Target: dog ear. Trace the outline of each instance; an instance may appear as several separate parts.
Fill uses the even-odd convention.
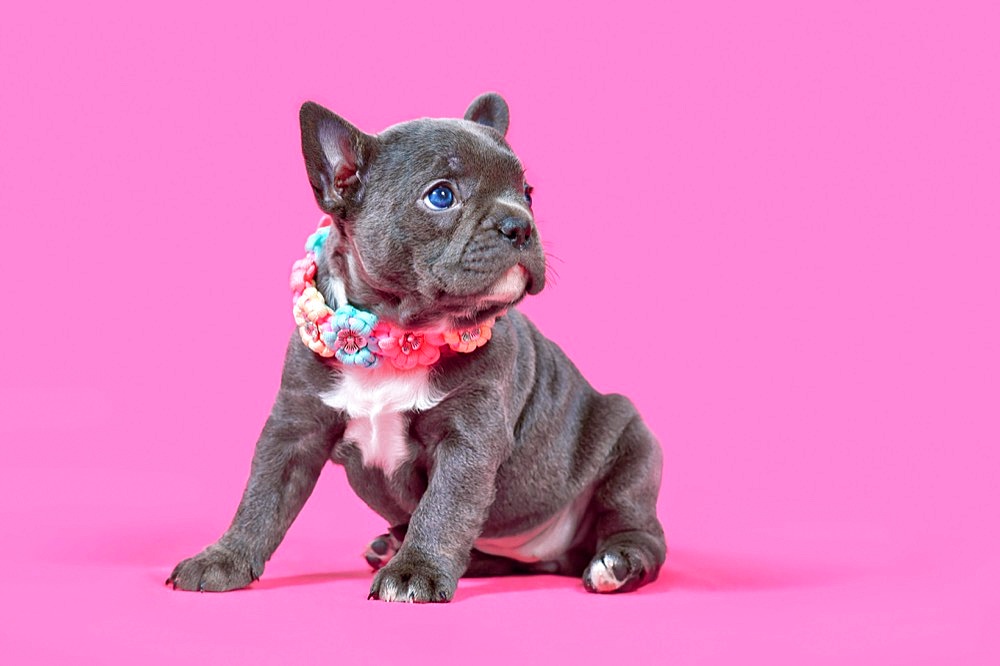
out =
[[[498,93],[488,92],[479,96],[473,101],[465,112],[464,119],[493,128],[501,134],[505,136],[509,123],[509,107],[505,101]]]
[[[360,203],[363,187],[363,175],[375,152],[377,139],[362,132],[349,123],[320,105],[310,101],[303,104],[299,113],[302,139],[302,150],[309,179],[320,209],[343,219],[347,218],[351,207]]]

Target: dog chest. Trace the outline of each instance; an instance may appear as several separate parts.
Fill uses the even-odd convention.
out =
[[[408,424],[407,412],[427,410],[439,403],[443,397],[437,394],[430,384],[428,367],[419,367],[406,371],[388,367],[371,368],[345,367],[335,386],[319,396],[328,407],[343,411],[350,418],[343,438],[358,447],[365,465],[380,468],[390,476],[408,456],[407,432]]]

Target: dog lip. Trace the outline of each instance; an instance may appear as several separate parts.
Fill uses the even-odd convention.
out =
[[[529,272],[527,284],[525,289],[525,293],[529,295],[533,295],[537,294],[541,291],[541,287],[536,288],[536,282],[533,276]]]
[[[527,282],[525,288],[526,295],[535,295],[541,292],[546,284],[544,263],[540,266],[536,264],[531,264],[525,267],[527,278]]]
[[[527,269],[519,263],[509,269],[492,285],[488,293],[483,299],[484,301],[513,302],[519,299],[524,293],[531,280]]]

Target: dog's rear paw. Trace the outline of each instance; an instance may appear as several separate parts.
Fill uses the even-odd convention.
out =
[[[213,544],[194,557],[184,560],[177,565],[166,582],[176,589],[195,591],[226,591],[246,587],[259,578],[263,570],[263,563],[255,564],[225,547],[218,544]]]
[[[367,547],[364,553],[364,557],[373,570],[377,571],[386,565],[396,553],[401,545],[392,535],[387,533],[376,537]]]
[[[388,563],[400,548],[406,531],[406,525],[391,527],[388,533],[378,536],[369,543],[363,555],[374,571],[378,571]]]
[[[628,592],[634,590],[649,581],[641,552],[638,548],[625,545],[612,547],[597,554],[588,566],[583,575],[583,584],[588,591],[598,593]]]

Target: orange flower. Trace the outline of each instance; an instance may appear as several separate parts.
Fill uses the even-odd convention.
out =
[[[326,306],[324,297],[313,287],[307,287],[297,299],[293,308],[293,313],[302,341],[310,350],[324,357],[330,357],[334,355],[334,351],[325,344],[322,338],[322,334],[327,327],[332,311]]]
[[[491,339],[493,320],[479,326],[456,331],[449,331],[444,334],[444,340],[455,352],[468,353],[473,351],[484,345]]]

